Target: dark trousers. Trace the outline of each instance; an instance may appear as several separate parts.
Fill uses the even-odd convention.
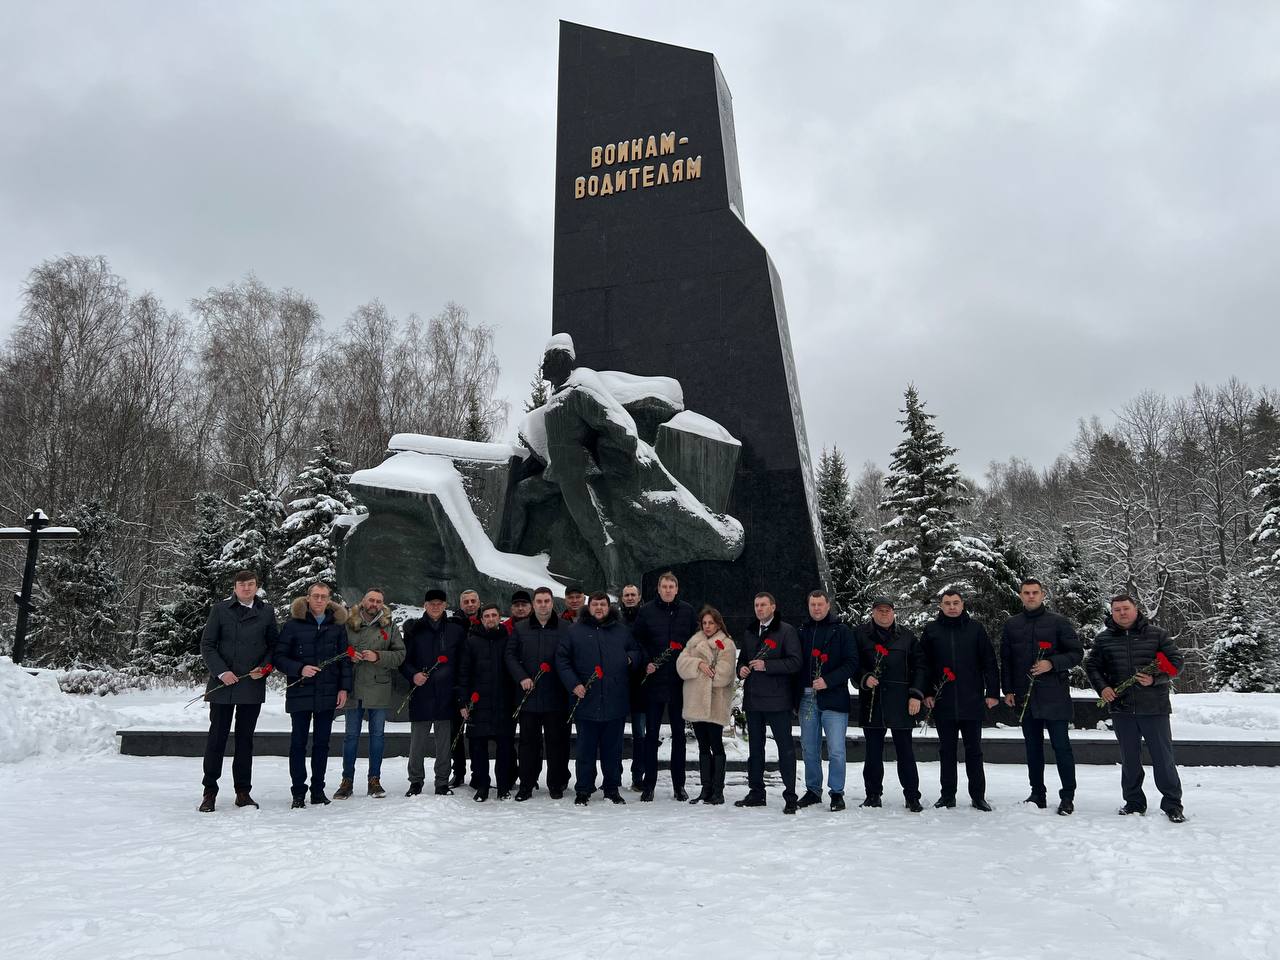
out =
[[[884,744],[887,732],[891,733],[895,752],[898,779],[903,789],[905,799],[918,801],[920,797],[918,769],[914,755],[912,740],[912,728],[895,729],[888,731],[883,728],[872,728],[862,727],[865,749],[863,769],[864,789],[867,797],[880,797],[883,792],[884,762]]]
[[[547,788],[552,791],[564,791],[569,784],[569,726],[567,722],[567,712],[524,712],[519,713],[519,741],[518,772],[522,789],[530,791],[538,780],[542,767],[544,752],[547,766]]]
[[[1044,732],[1047,728],[1054,754],[1061,787],[1058,795],[1063,799],[1073,800],[1076,788],[1075,765],[1068,732],[1070,723],[1065,720],[1039,720],[1027,716],[1022,723],[1029,780],[1033,794],[1042,796],[1046,794],[1044,775],[1045,760],[1043,741]]]
[[[667,714],[670,731],[670,770],[673,789],[683,789],[686,775],[685,724],[682,712],[682,701],[673,699],[667,702],[651,702],[646,705],[644,752],[643,790],[655,790],[658,770],[658,751],[663,713]]]
[[[494,743],[497,789],[499,793],[509,792],[516,778],[514,741],[512,735],[500,736],[483,736],[471,734],[468,738],[471,757],[471,772],[470,787],[477,789],[487,789],[492,785],[489,770],[489,744]]]
[[[778,751],[779,769],[784,786],[784,798],[791,799],[795,797],[796,767],[796,751],[791,726],[792,713],[789,709],[775,712],[751,711],[746,712],[749,746],[748,769],[748,787],[750,792],[763,794],[765,789],[764,779],[765,759],[765,734],[766,726],[772,731]]]
[[[292,793],[294,797],[303,797],[307,791],[307,749],[308,737],[313,732],[311,748],[311,776],[310,789],[312,793],[322,792],[325,785],[325,772],[329,754],[330,734],[336,710],[311,712],[305,711],[290,714],[292,725],[289,759],[289,767],[292,783]]]
[[[1122,789],[1125,802],[1146,809],[1147,803],[1143,789],[1144,775],[1141,751],[1142,742],[1145,741],[1152,763],[1152,771],[1157,788],[1162,795],[1161,810],[1167,810],[1182,806],[1182,788],[1174,757],[1169,715],[1136,716],[1124,714],[1112,714],[1113,729],[1120,747],[1122,767]]]
[[[630,716],[632,737],[632,755],[630,769],[631,780],[633,784],[643,785],[645,770],[645,755],[644,744],[647,725],[646,720],[646,712],[642,708],[632,712]]]
[[[957,763],[958,748],[957,737],[963,736],[965,763],[969,794],[972,800],[985,799],[985,776],[981,741],[982,719],[958,720],[935,719],[939,742],[940,778],[941,797],[948,799],[955,799],[958,784]]]
[[[234,713],[235,721],[235,745],[232,769],[234,789],[247,791],[251,789],[254,732],[262,704],[232,704],[210,703],[210,724],[206,744],[203,767],[203,785],[206,791],[216,793],[225,755],[226,748]]]
[[[607,795],[619,792],[621,782],[621,764],[625,718],[603,721],[584,720],[580,718],[575,720],[577,732],[576,751],[576,780],[574,789],[577,794],[591,795],[595,790],[596,762],[599,757],[603,792]]]
[[[460,717],[455,715],[450,722],[450,735],[452,743],[452,772],[454,778],[460,778],[465,775],[466,767],[466,742],[468,738],[464,736],[459,736],[459,729],[461,721]]]
[[[700,761],[710,757],[724,757],[725,753],[723,741],[723,726],[717,723],[694,721],[692,725],[699,750]]]

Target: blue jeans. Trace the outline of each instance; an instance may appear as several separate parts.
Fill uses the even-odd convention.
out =
[[[805,770],[805,789],[817,795],[821,794],[823,784],[822,761],[822,740],[825,733],[829,762],[829,788],[832,794],[844,794],[846,774],[846,742],[848,723],[848,713],[818,709],[816,702],[816,693],[810,690],[804,693],[799,707],[799,721]]]
[[[363,717],[367,717],[369,732],[368,778],[380,778],[380,770],[384,752],[384,726],[389,709],[367,709],[357,706],[345,713],[345,736],[343,748],[343,764],[342,777],[353,780]]]

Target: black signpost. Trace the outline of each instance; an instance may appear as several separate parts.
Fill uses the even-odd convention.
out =
[[[18,609],[12,655],[14,664],[21,664],[24,653],[24,646],[38,554],[40,543],[45,540],[74,540],[80,537],[80,531],[73,527],[60,527],[50,526],[50,518],[39,508],[27,518],[26,526],[0,528],[0,540],[27,540],[27,555],[21,591],[14,596]]]

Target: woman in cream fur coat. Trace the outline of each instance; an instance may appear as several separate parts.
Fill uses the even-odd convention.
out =
[[[699,615],[701,630],[689,640],[676,663],[677,674],[683,679],[683,713],[685,721],[691,721],[698,742],[701,792],[689,803],[724,804],[725,760],[722,729],[729,724],[735,679],[734,670],[738,650],[727,633],[722,616],[716,609],[706,606]]]

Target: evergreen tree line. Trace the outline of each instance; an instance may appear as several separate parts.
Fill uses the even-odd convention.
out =
[[[916,626],[933,616],[942,588],[955,585],[965,593],[971,613],[985,620],[995,637],[1006,618],[1021,610],[1017,589],[1025,576],[1042,580],[1054,607],[1079,625],[1086,645],[1103,626],[1109,597],[1122,591],[1136,597],[1148,618],[1169,629],[1189,656],[1184,689],[1226,689],[1244,692],[1280,691],[1280,610],[1274,601],[1280,586],[1280,416],[1273,391],[1256,391],[1234,379],[1219,388],[1200,386],[1188,397],[1172,399],[1147,391],[1122,408],[1108,427],[1097,418],[1081,423],[1072,448],[1041,472],[1017,459],[991,466],[982,484],[962,475],[940,428],[913,386],[906,389],[902,438],[884,472],[869,462],[854,479],[840,450],[825,450],[819,462],[817,488],[824,544],[835,598],[848,618],[866,616],[871,597],[883,593],[897,601],[899,618]]]
[[[351,466],[378,464],[395,432],[419,432],[487,441],[506,424],[507,404],[493,396],[499,371],[491,329],[451,302],[432,318],[395,317],[376,299],[355,308],[336,331],[329,330],[315,303],[295,290],[270,288],[251,275],[172,310],[150,293],[135,294],[102,257],[67,256],[39,264],[24,284],[14,328],[0,349],[0,415],[7,450],[0,460],[0,512],[13,524],[37,508],[84,533],[80,541],[44,548],[27,650],[30,662],[54,666],[110,666],[181,672],[192,664],[210,599],[229,594],[230,575],[241,566],[256,569],[271,601],[280,602],[307,579],[332,577],[331,527],[337,517],[359,510],[345,487]],[[0,577],[16,589],[24,560],[22,549],[0,549]],[[0,605],[0,652],[12,645],[13,605]]]

